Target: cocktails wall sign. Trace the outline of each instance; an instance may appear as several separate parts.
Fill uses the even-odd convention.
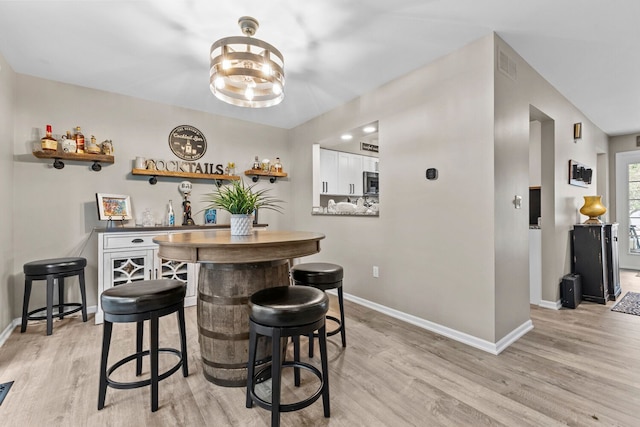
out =
[[[179,158],[186,161],[192,161],[200,159],[205,153],[207,149],[207,143],[203,133],[195,127],[187,125],[180,125],[171,130],[168,140],[171,151]]]

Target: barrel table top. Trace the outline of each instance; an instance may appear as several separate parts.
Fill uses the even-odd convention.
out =
[[[169,234],[155,237],[153,241],[159,245],[159,256],[165,259],[187,262],[216,263],[239,263],[272,261],[307,256],[320,252],[320,240],[324,239],[324,234],[315,232],[296,231],[256,230],[249,236],[231,236],[230,230],[211,230]]]

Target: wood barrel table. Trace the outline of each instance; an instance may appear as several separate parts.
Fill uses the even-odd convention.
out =
[[[250,236],[231,236],[230,230],[213,230],[170,234],[152,239],[159,245],[159,256],[165,259],[187,262],[197,262],[201,264],[198,282],[197,310],[198,318],[199,340],[205,378],[218,385],[232,387],[246,386],[248,353],[249,323],[248,299],[255,292],[261,289],[278,286],[289,285],[289,259],[315,254],[320,251],[319,241],[325,237],[322,233],[295,231],[254,230]],[[266,337],[261,337],[258,347],[257,359],[262,365],[271,359],[270,343]]]

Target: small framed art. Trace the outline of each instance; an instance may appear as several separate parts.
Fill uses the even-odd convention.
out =
[[[96,197],[98,209],[98,214],[99,220],[104,220],[108,221],[117,220],[128,220],[132,219],[132,215],[130,197],[127,195],[96,193]]]
[[[204,214],[204,218],[205,224],[206,225],[216,224],[217,218],[217,210],[215,209],[206,209]]]

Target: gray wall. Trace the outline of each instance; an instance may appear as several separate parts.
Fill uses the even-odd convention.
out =
[[[157,218],[163,215],[169,198],[178,212],[177,219],[181,221],[181,196],[178,190],[179,179],[158,178],[158,183],[153,186],[148,183],[148,177],[130,175],[135,156],[164,159],[177,159],[169,150],[168,135],[173,127],[184,124],[192,125],[201,130],[207,139],[208,149],[201,162],[220,163],[235,162],[237,174],[249,169],[256,154],[262,159],[280,157],[286,171],[290,171],[291,159],[287,152],[287,130],[214,116],[209,114],[31,77],[18,74],[16,83],[15,122],[15,158],[13,179],[15,184],[13,265],[10,273],[15,275],[15,294],[13,300],[13,317],[19,316],[23,285],[22,264],[31,260],[65,256],[83,256],[88,259],[87,276],[88,305],[97,304],[97,237],[92,231],[95,227],[105,227],[107,223],[98,221],[95,193],[130,194],[135,215],[148,207]],[[93,133],[99,142],[105,139],[113,140],[115,161],[114,165],[105,165],[100,173],[90,170],[90,163],[67,161],[63,170],[52,169],[51,162],[35,158],[31,153],[33,143],[38,144],[46,124],[51,124],[55,135],[80,124],[87,139]],[[196,223],[203,224],[203,196],[215,190],[210,180],[191,180],[194,188],[190,198]],[[258,186],[272,188],[272,195],[290,201],[290,182],[296,179],[294,174],[290,180],[278,180],[275,185],[261,179]],[[275,228],[286,228],[292,211],[286,208],[284,216],[274,212],[260,212],[259,219]],[[44,305],[44,292],[37,290],[33,294],[31,307]],[[228,215],[221,213],[218,223],[228,223]],[[77,286],[69,287],[70,297],[77,296]]]
[[[321,230],[327,235],[322,252],[313,258],[342,264],[345,269],[345,292],[484,340],[495,342],[494,324],[495,296],[494,290],[493,155],[493,94],[492,37],[486,37],[295,129],[291,133],[291,145],[298,178],[292,184],[296,195],[294,219],[296,228]],[[379,120],[381,210],[379,218],[311,216],[311,144],[373,120]],[[439,168],[439,180],[427,182],[424,171],[430,167]],[[372,278],[373,265],[380,267],[380,278]]]
[[[530,105],[552,119],[542,123],[542,188],[543,202],[542,229],[543,265],[542,300],[550,304],[559,300],[559,281],[571,269],[569,232],[576,222],[586,220],[578,211],[584,201],[583,196],[596,194],[598,186],[597,178],[608,173],[596,170],[598,153],[607,153],[608,137],[496,35],[496,50],[501,49],[517,62],[517,80],[514,81],[498,70],[495,75],[496,95],[495,114],[496,152],[500,160],[496,160],[496,188],[496,250],[505,255],[497,257],[496,297],[497,301],[496,321],[503,334],[521,319],[518,311],[525,310],[525,295],[519,284],[527,281],[527,228],[528,204],[524,205],[517,218],[513,217],[513,207],[508,203],[515,194],[526,195],[529,183],[528,164]],[[571,158],[594,168],[594,180],[589,188],[568,185],[568,163]],[[573,137],[573,125],[577,122],[582,122],[583,128],[582,139],[575,143]],[[517,221],[517,226],[504,224],[511,219]]]
[[[3,207],[0,214],[0,335],[15,317],[13,309],[13,295],[16,291],[13,286],[14,263],[13,246],[14,235],[13,231],[14,210],[12,206],[14,184],[13,175],[14,161],[13,163],[14,151],[13,147],[14,95],[15,74],[1,54],[0,57],[0,184],[0,200],[4,201]]]

